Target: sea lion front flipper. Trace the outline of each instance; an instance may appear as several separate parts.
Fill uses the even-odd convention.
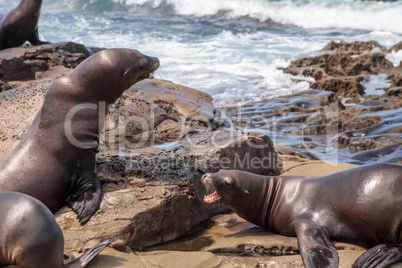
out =
[[[82,225],[86,223],[99,208],[101,200],[102,192],[102,188],[101,184],[96,175],[93,171],[88,172],[84,172],[82,167],[78,164],[74,172],[72,179],[70,190],[66,200],[68,205],[77,215],[79,221]]]
[[[51,42],[48,42],[40,41],[38,34],[38,28],[36,28],[34,32],[32,34],[27,40],[33,45],[39,45],[48,44]]]
[[[392,264],[397,262],[402,261],[402,245],[394,245],[380,244],[368,250],[359,257],[353,264],[352,268],[365,268],[372,267],[381,268],[386,267]]]
[[[115,239],[116,238],[112,237],[101,242],[90,249],[88,250],[78,258],[71,262],[65,265],[64,268],[80,268],[84,267],[95,257],[107,246],[112,243]]]
[[[331,243],[329,237],[328,231],[324,227],[320,226],[313,222],[309,220],[297,220],[295,223],[295,230],[297,235],[299,248],[302,258],[304,263],[307,268],[314,267],[338,267],[339,259],[337,252],[335,248]]]

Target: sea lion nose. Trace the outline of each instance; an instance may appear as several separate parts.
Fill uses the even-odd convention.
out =
[[[152,70],[153,72],[157,70],[160,66],[160,62],[158,58],[154,57],[151,58],[153,62]]]

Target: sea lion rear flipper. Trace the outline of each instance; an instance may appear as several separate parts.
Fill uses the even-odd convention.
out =
[[[337,252],[334,246],[330,243],[329,235],[326,229],[309,220],[299,220],[295,222],[295,230],[297,235],[299,248],[302,258],[304,263],[307,268],[314,267],[338,267],[339,259]]]
[[[68,205],[77,215],[79,221],[82,225],[86,223],[99,208],[101,200],[102,192],[102,188],[101,184],[96,175],[93,171],[84,173],[80,165],[77,165],[76,169],[73,175],[70,190],[66,200]]]
[[[352,268],[361,268],[372,267],[381,268],[386,267],[392,264],[397,262],[402,261],[402,245],[394,245],[380,244],[370,249],[361,255],[354,263]]]
[[[116,238],[112,237],[101,242],[85,252],[85,253],[73,261],[69,263],[64,266],[66,268],[80,268],[84,267],[95,257],[107,246],[112,243],[115,239]]]

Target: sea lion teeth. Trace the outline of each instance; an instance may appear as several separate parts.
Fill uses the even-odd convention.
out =
[[[215,192],[205,198],[205,202],[214,205],[223,205],[231,209],[241,217],[255,224],[272,230],[287,236],[297,236],[299,248],[305,267],[338,267],[339,259],[335,247],[330,243],[330,239],[374,247],[359,257],[354,264],[353,268],[373,266],[373,259],[376,267],[385,267],[402,260],[402,237],[401,233],[402,219],[401,209],[402,205],[402,165],[392,164],[373,164],[353,168],[324,176],[314,177],[292,176],[263,176],[236,170],[223,170],[217,173],[203,174],[202,182],[207,190],[213,188],[219,190],[220,202],[214,202],[216,197]],[[231,181],[231,187],[226,186],[228,177]]]

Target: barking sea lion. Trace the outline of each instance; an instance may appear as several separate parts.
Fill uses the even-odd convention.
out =
[[[331,244],[330,239],[353,243],[368,247],[374,247],[359,257],[353,267],[385,267],[402,259],[402,166],[394,164],[374,164],[354,168],[324,176],[314,177],[290,176],[261,176],[246,172],[233,170],[203,175],[202,182],[210,194],[204,197],[204,201],[211,204],[223,205],[231,209],[241,217],[257,225],[270,229],[287,236],[297,236],[299,248],[305,267],[338,267],[339,260],[335,247]]]

